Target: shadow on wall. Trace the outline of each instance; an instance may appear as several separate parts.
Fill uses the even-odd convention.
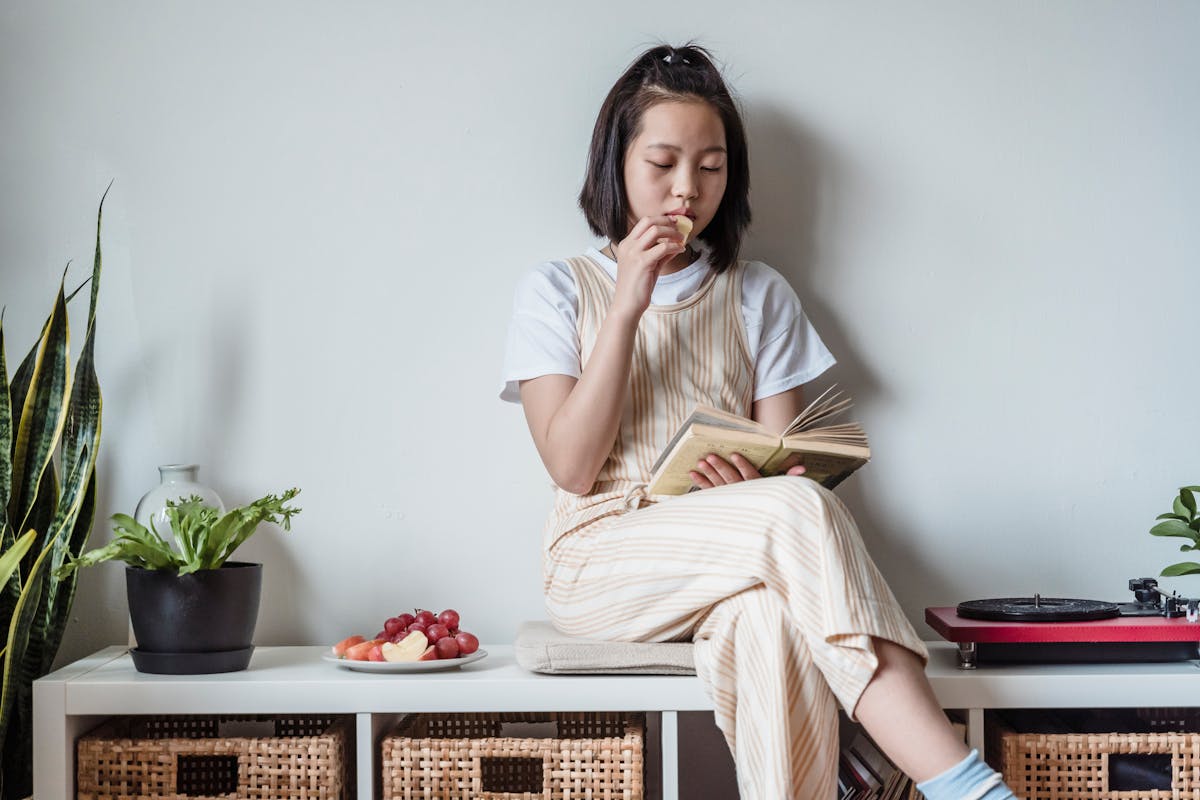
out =
[[[240,430],[235,426],[247,416],[243,411],[249,376],[259,365],[275,363],[272,353],[254,352],[249,349],[284,345],[276,338],[246,329],[256,318],[246,299],[251,293],[233,291],[213,296],[211,312],[211,359],[208,366],[209,384],[198,427],[196,445],[206,462],[212,464],[214,481],[227,480],[239,471],[226,460],[236,441],[249,439],[254,447],[271,452],[276,443],[264,440],[262,431]],[[312,596],[311,582],[289,539],[300,531],[306,536],[315,536],[314,530],[304,531],[302,514],[288,533],[273,525],[265,525],[234,554],[234,560],[258,562],[264,564],[262,592],[254,642],[257,646],[288,645],[311,641],[313,634],[308,622],[313,616],[305,605]],[[251,491],[245,486],[222,485],[217,487],[228,508],[241,505],[268,491],[278,492],[292,485],[286,477],[263,476],[268,483]],[[297,505],[304,508],[303,486]]]
[[[851,203],[867,202],[852,196],[854,182],[840,162],[837,153],[808,129],[803,120],[778,107],[762,104],[746,106],[751,166],[753,226],[742,256],[763,261],[779,271],[798,293],[808,317],[839,363],[810,386],[805,395],[811,399],[835,382],[848,391],[858,409],[888,407],[888,387],[880,384],[855,351],[846,329],[854,320],[841,320],[821,295],[829,286],[863,281],[837,281],[831,276],[845,270],[865,271],[879,269],[881,265],[841,263],[839,252],[821,251],[822,232],[842,229],[835,216]],[[838,495],[850,509],[872,557],[889,582],[908,576],[918,576],[926,596],[954,596],[949,580],[937,577],[907,544],[917,539],[898,516],[879,517],[880,504],[867,496],[873,484],[869,468],[837,488]],[[924,630],[920,608],[904,609],[919,631]],[[840,305],[839,298],[831,298],[830,303]]]

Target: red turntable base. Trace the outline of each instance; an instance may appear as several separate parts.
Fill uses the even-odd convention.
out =
[[[978,664],[1124,662],[1176,661],[1200,658],[1200,622],[1189,622],[1185,616],[1123,616],[1085,621],[1016,621],[972,619],[960,616],[956,607],[932,607],[926,609],[925,621],[944,638],[959,645],[959,668],[970,669]]]

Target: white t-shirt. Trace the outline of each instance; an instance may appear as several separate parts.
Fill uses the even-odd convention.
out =
[[[515,290],[512,317],[509,328],[503,368],[501,400],[520,403],[519,381],[551,374],[562,374],[577,378],[581,376],[580,349],[577,326],[578,296],[574,280],[566,261],[547,261],[535,267],[521,279]],[[762,262],[748,261],[742,284],[741,310],[750,352],[755,355],[755,401],[809,382],[836,362],[807,318],[793,289],[779,273]],[[659,277],[650,299],[653,305],[673,304],[687,299],[698,290],[711,269],[707,251],[700,241],[701,257],[681,271]],[[593,246],[586,251],[615,281],[618,265]]]

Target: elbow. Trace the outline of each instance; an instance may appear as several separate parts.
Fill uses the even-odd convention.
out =
[[[586,472],[578,468],[558,470],[551,474],[556,485],[561,489],[569,493],[579,495],[588,493],[594,485],[597,471]]]

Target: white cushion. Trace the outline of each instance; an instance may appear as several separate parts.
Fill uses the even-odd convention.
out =
[[[533,672],[556,674],[648,674],[681,675],[695,674],[692,650],[693,644],[689,642],[652,643],[603,641],[569,636],[561,633],[547,621],[528,621],[520,624],[514,648],[517,661],[524,668]]]

